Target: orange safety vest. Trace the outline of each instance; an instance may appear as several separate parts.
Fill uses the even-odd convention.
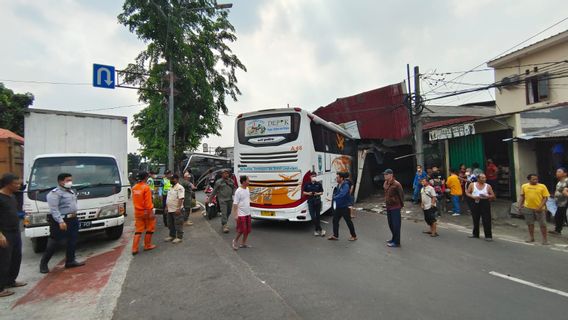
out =
[[[145,183],[139,181],[132,189],[132,198],[134,206],[135,217],[140,217],[145,215],[145,213],[151,214],[154,207],[153,205],[151,188]]]

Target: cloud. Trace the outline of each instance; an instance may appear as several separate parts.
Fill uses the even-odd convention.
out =
[[[298,105],[310,111],[342,97],[401,81],[406,77],[406,64],[419,65],[422,72],[467,70],[486,61],[562,18],[563,13],[555,9],[564,7],[563,0],[535,1],[447,0],[420,1],[372,0],[345,1],[341,0],[233,0],[234,5],[229,16],[237,31],[238,40],[231,47],[247,67],[249,72],[238,72],[239,87],[243,93],[238,102],[227,103],[232,116],[221,116],[223,127],[220,136],[205,139],[212,147],[233,145],[234,115],[254,110]],[[0,55],[0,79],[59,81],[91,83],[92,63],[110,64],[120,68],[133,61],[144,45],[124,27],[118,24],[116,17],[121,11],[122,2],[113,0],[89,1],[18,1],[0,0],[0,27],[3,31],[3,49]],[[138,103],[136,91],[127,89],[107,90],[83,86],[36,85],[6,82],[7,86],[19,92],[31,91],[36,97],[35,107],[65,109],[74,111],[134,104]],[[494,77],[490,71],[469,74],[461,80],[467,82],[492,82]],[[101,110],[100,113],[124,115],[130,119],[141,107]],[[545,37],[566,29],[568,22],[539,37]],[[458,101],[490,98],[487,94],[465,97]],[[129,141],[129,150],[134,151],[138,145],[132,137]],[[436,89],[440,91],[455,90],[452,86]],[[424,84],[423,92],[431,91],[428,84]]]

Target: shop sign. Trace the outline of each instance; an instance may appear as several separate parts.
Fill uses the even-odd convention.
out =
[[[462,124],[449,127],[442,128],[431,130],[429,133],[429,140],[432,141],[449,139],[466,136],[475,134],[475,128],[474,123],[465,123],[467,124]]]

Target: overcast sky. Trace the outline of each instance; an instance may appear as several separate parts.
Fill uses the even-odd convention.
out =
[[[422,73],[468,70],[488,60],[561,20],[568,14],[565,0],[430,0],[395,1],[369,0],[233,0],[229,18],[236,28],[238,40],[231,46],[249,71],[238,73],[239,86],[243,94],[238,101],[228,103],[231,116],[222,115],[223,127],[220,137],[209,137],[203,141],[212,146],[233,146],[234,115],[248,111],[297,105],[310,111],[343,97],[402,81],[406,76],[406,64],[419,65]],[[41,0],[0,0],[0,29],[2,33],[0,56],[0,82],[17,92],[32,92],[36,98],[33,107],[38,108],[99,113],[128,116],[130,122],[134,114],[142,109],[134,90],[126,89],[107,90],[91,87],[92,63],[107,64],[122,68],[132,61],[144,45],[116,20],[122,5],[121,0]],[[461,97],[449,99],[445,103],[458,104],[491,99],[490,93],[483,92]],[[471,83],[488,83],[494,81],[492,72],[475,72],[459,80]],[[567,21],[533,39],[530,43],[568,29]],[[76,85],[55,85],[5,81],[7,80],[69,82]],[[129,140],[129,151],[134,153],[140,146],[132,136]],[[423,83],[423,92],[429,92],[428,83]],[[442,88],[436,91],[448,91],[456,88]]]

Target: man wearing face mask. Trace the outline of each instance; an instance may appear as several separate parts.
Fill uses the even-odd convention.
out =
[[[75,253],[79,230],[79,222],[77,216],[77,195],[71,188],[73,184],[72,179],[72,175],[68,173],[62,173],[58,175],[58,187],[49,192],[47,196],[50,212],[47,217],[50,229],[50,237],[48,245],[40,263],[40,273],[49,273],[48,263],[55,252],[58,246],[66,243],[66,259],[65,268],[71,268],[85,265],[85,263],[76,260]]]
[[[317,182],[317,173],[313,172],[311,174],[311,182],[304,185],[303,194],[308,197],[308,206],[309,212],[315,228],[314,236],[325,236],[326,232],[321,228],[320,219],[320,215],[322,204],[321,200],[321,196],[323,193],[323,188],[321,182]]]

